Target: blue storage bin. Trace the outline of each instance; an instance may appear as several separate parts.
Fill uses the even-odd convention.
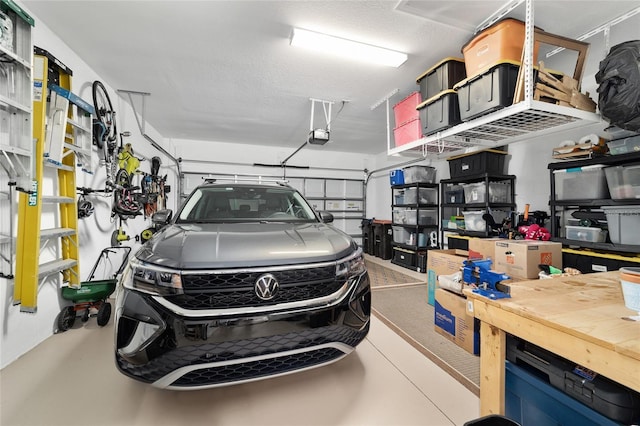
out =
[[[619,424],[592,409],[555,388],[550,384],[544,381],[520,367],[506,360],[505,395],[505,415],[509,418],[518,422],[523,426],[546,426],[569,425],[592,426],[618,426]]]
[[[392,170],[390,173],[390,181],[391,185],[402,185],[405,183],[404,178],[404,173],[402,169],[395,169],[397,170]]]

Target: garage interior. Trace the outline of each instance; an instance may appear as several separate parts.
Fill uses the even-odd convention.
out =
[[[604,115],[597,74],[613,46],[640,39],[640,9],[636,1],[438,1],[108,1],[2,0],[0,51],[0,277],[1,293],[0,418],[1,425],[119,424],[238,424],[383,425],[544,424],[537,413],[514,415],[513,400],[504,397],[516,376],[504,368],[505,334],[516,334],[510,327],[527,328],[534,343],[624,387],[633,402],[640,394],[640,325],[620,291],[620,269],[640,271],[640,244],[632,231],[640,214],[637,200],[640,135],[613,124],[617,118]],[[185,198],[206,179],[270,181],[283,180],[301,192],[316,210],[333,213],[333,225],[351,236],[363,250],[372,282],[372,312],[370,333],[354,353],[337,363],[282,377],[193,392],[158,390],[120,375],[113,364],[113,320],[98,326],[94,310],[67,330],[60,330],[60,313],[71,304],[62,289],[100,273],[105,247],[130,247],[132,255],[155,231],[151,216],[164,208],[177,211]],[[452,297],[437,277],[454,273],[480,245],[490,243],[495,262],[500,262],[495,244],[510,240],[504,227],[492,227],[483,213],[493,213],[497,223],[529,221],[545,231],[525,238],[553,246],[560,274],[565,266],[581,275],[560,278],[575,287],[616,285],[612,293],[570,293],[581,303],[565,300],[567,312],[577,309],[586,322],[567,325],[567,340],[538,324],[496,320],[495,305],[468,289]],[[138,183],[151,172],[157,198],[146,204],[142,215],[125,219],[115,214],[105,184],[108,171],[90,119],[83,124],[88,133],[74,165],[36,147],[56,129],[65,129],[49,115],[56,98],[66,107],[68,98],[85,121],[83,102],[91,107],[97,81],[103,86],[117,115],[116,142],[139,161]],[[460,77],[426,96],[429,71],[471,62],[463,52],[481,33],[504,21],[521,21],[524,32],[515,61],[499,61],[513,80],[510,100],[489,112],[424,130],[433,101],[458,99],[474,80]],[[394,66],[366,63],[332,49],[322,53],[295,46],[291,36],[304,30],[356,41],[406,55]],[[538,278],[540,261],[521,277],[516,269],[505,270],[514,279],[509,301],[528,300],[517,320],[531,307],[565,325],[564,304],[529,298],[537,291],[556,291]],[[72,198],[70,236],[47,232],[67,220],[57,205],[42,204],[35,212],[21,206],[34,196]],[[437,325],[447,296],[470,320],[470,338]],[[640,405],[623,420],[584,413],[590,424],[636,424]],[[632,193],[614,193],[606,170],[616,168]],[[467,158],[485,158],[479,166],[482,179],[464,172]],[[590,193],[594,169],[599,171],[606,197]],[[458,259],[457,268],[439,270],[438,259]],[[559,409],[558,424],[575,424],[576,418]],[[631,225],[616,234],[612,222],[630,217]],[[76,184],[64,187],[59,170],[68,170]],[[56,80],[56,85],[38,86],[38,72]],[[602,341],[610,346],[587,356],[589,345]],[[434,197],[432,202],[408,201],[409,195]],[[546,396],[541,411],[552,417],[548,405],[557,401]],[[484,201],[464,199],[482,188]],[[559,84],[573,79],[574,86],[562,94]],[[489,201],[497,190],[504,191],[505,200]],[[516,249],[513,244],[506,255],[505,268]],[[398,119],[408,104],[410,120]],[[54,266],[60,257],[74,266]],[[479,216],[481,231],[469,226]],[[613,297],[616,305],[595,305]],[[588,195],[571,197],[588,186]],[[454,192],[463,199],[446,200]]]

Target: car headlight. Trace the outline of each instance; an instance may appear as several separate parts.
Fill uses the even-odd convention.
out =
[[[336,275],[338,278],[343,277],[349,279],[360,275],[366,271],[366,268],[363,254],[361,248],[358,248],[355,253],[344,260],[338,263],[336,267]]]
[[[124,287],[137,290],[154,295],[163,296],[179,295],[184,293],[182,285],[181,276],[173,270],[145,263],[134,257],[130,259],[128,269],[123,276],[123,283]]]

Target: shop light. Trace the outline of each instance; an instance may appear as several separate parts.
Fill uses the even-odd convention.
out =
[[[338,55],[346,58],[394,67],[398,67],[404,63],[408,58],[407,54],[372,45],[367,44],[298,28],[293,28],[290,45],[298,47],[302,47],[311,49],[328,54]]]

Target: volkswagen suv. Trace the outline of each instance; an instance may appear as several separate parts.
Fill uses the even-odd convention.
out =
[[[157,212],[153,221],[159,228],[131,259],[120,280],[116,298],[115,333],[115,355],[117,367],[124,375],[160,388],[179,389],[198,389],[251,381],[281,375],[324,365],[338,360],[350,353],[366,336],[369,330],[371,291],[362,251],[349,236],[330,225],[334,218],[331,214],[314,210],[299,192],[285,184],[221,183],[208,180],[192,192],[174,218],[169,210]]]

